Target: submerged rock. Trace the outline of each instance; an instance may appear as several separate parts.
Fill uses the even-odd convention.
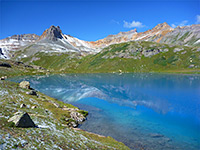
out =
[[[14,113],[16,114],[7,121],[10,122],[14,122],[16,127],[28,128],[31,127],[36,127],[35,123],[33,122],[28,113],[24,112],[26,113],[18,112],[16,113]]]
[[[30,83],[27,81],[24,81],[20,82],[19,86],[22,88],[29,89],[30,89]]]
[[[164,135],[156,133],[153,133],[149,135],[153,138],[159,138],[164,137]]]

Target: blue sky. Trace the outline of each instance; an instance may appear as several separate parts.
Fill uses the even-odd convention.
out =
[[[159,23],[167,22],[170,25],[174,27],[178,25],[182,26],[200,23],[200,0],[193,1],[191,0],[180,1],[182,0],[165,0],[161,1],[157,0],[152,1],[148,0],[138,1],[124,1],[120,0],[116,1],[115,0],[105,1],[106,0],[98,1],[90,1],[86,0],[80,1],[77,0],[73,1],[68,1],[60,0],[56,1],[52,0],[45,0],[41,1],[37,0],[33,1],[6,0],[0,0],[0,39],[2,39],[15,34],[20,34],[33,33],[41,35],[43,31],[53,25],[59,25],[63,33],[77,37],[84,40],[93,41],[103,38],[110,34],[115,34],[121,31],[127,31],[136,28],[138,32],[142,32],[152,28]]]

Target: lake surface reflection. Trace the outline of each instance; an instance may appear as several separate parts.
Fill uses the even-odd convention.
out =
[[[124,143],[132,149],[176,149],[195,150],[200,149],[200,75],[177,75],[155,74],[72,74],[60,74],[62,75],[39,76],[30,76],[11,79],[18,82],[23,80],[27,80],[31,82],[32,87],[50,96],[63,101],[67,103],[71,103],[81,108],[89,111],[89,115],[86,122],[81,125],[80,128],[89,131],[107,136],[110,136]]]

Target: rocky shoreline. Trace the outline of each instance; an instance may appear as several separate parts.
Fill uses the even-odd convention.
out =
[[[78,125],[83,123],[86,119],[88,112],[80,109],[74,106],[55,99],[37,91],[31,87],[30,82],[24,81],[18,84],[7,80],[6,79],[14,76],[18,76],[35,74],[41,74],[40,70],[35,69],[13,64],[9,62],[12,68],[4,67],[0,67],[0,117],[0,149],[78,149],[130,149],[122,143],[117,141],[110,137],[107,137],[84,131],[78,128],[77,129]],[[46,71],[41,73],[46,75]]]

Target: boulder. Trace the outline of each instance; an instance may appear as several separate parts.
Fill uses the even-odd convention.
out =
[[[26,104],[22,104],[21,103],[20,108],[25,108],[26,106]]]
[[[70,114],[71,118],[78,122],[79,123],[83,122],[84,120],[85,122],[85,117],[80,113],[72,111]]]
[[[0,79],[0,80],[4,80],[7,79],[7,76],[2,76]]]
[[[16,113],[14,113],[16,114],[7,121],[10,122],[14,122],[16,127],[28,128],[31,127],[36,127],[35,123],[33,122],[28,113],[24,112],[26,113],[20,112]]]
[[[29,89],[30,89],[30,83],[27,81],[24,81],[20,82],[19,86],[22,88]]]
[[[38,107],[36,106],[35,105],[30,108],[33,109],[34,109]]]
[[[0,62],[0,67],[4,67],[11,68],[11,65],[8,63],[2,62],[1,64]]]
[[[36,96],[38,96],[36,91],[34,90],[29,91],[31,92],[26,92],[26,94]]]

